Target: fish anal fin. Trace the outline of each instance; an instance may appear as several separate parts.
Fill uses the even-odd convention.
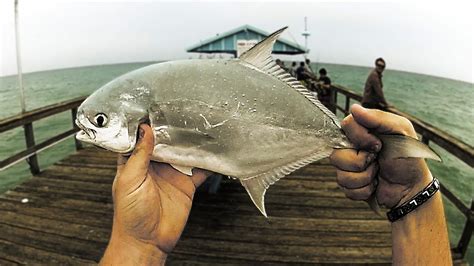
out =
[[[192,171],[193,167],[183,166],[172,164],[170,164],[172,167],[180,172],[189,176],[192,176]]]
[[[241,179],[241,183],[244,187],[255,205],[259,210],[265,217],[268,217],[266,213],[264,202],[264,198],[267,188],[268,190],[269,185],[267,185],[258,178],[250,178],[252,179],[242,180]]]
[[[265,217],[268,217],[265,209],[264,200],[265,193],[268,188],[283,177],[300,168],[308,164],[319,160],[323,158],[328,157],[332,150],[332,149],[325,152],[320,151],[287,164],[270,170],[266,172],[250,177],[244,178],[239,177],[241,183],[245,188],[252,200],[255,205]]]

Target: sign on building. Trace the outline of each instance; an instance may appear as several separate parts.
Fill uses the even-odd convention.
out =
[[[254,46],[260,41],[256,40],[237,40],[237,57],[240,57],[241,53],[242,54]]]

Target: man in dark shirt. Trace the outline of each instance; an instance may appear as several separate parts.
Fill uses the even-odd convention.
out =
[[[309,78],[309,74],[308,76],[305,66],[305,64],[304,62],[300,62],[300,66],[297,68],[296,73],[297,80],[305,80]]]
[[[362,105],[367,108],[378,109],[384,109],[389,105],[385,99],[383,91],[382,74],[385,68],[385,62],[383,58],[378,58],[375,62],[375,69],[371,71],[368,77],[366,82],[362,101],[361,102]]]
[[[331,87],[331,81],[329,77],[327,76],[327,72],[325,68],[321,68],[319,71],[320,77],[318,81],[317,91],[318,95],[318,100],[322,103],[327,107],[329,108],[330,104],[330,99],[331,95],[330,91]]]

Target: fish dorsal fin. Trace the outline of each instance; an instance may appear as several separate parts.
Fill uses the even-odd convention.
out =
[[[254,176],[243,178],[239,178],[242,184],[251,198],[251,199],[255,205],[266,218],[267,216],[264,203],[264,199],[266,191],[270,186],[279,180],[283,177],[300,168],[308,164],[319,160],[323,158],[328,157],[331,152],[329,150],[326,154],[319,151],[315,153],[303,158],[282,166],[272,169],[271,170]]]
[[[266,65],[273,62],[271,55],[273,48],[273,46],[276,41],[284,30],[288,28],[287,26],[278,30],[267,37],[263,40],[258,43],[239,57],[239,59],[246,62],[251,64],[259,69],[263,70]]]
[[[288,27],[285,27],[276,31],[244,53],[238,58],[241,60],[251,65],[259,70],[275,77],[284,82],[304,96],[321,110],[325,114],[331,119],[336,126],[340,127],[337,117],[320,102],[309,90],[304,87],[304,85],[288,73],[278,65],[276,63],[271,56],[274,44],[279,37]]]

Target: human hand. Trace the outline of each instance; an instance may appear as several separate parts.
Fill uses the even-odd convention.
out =
[[[151,128],[147,125],[140,125],[139,134],[139,141],[130,158],[119,155],[117,173],[113,184],[114,218],[111,240],[101,263],[106,264],[117,262],[124,263],[124,260],[132,263],[147,264],[163,263],[167,253],[171,252],[178,240],[185,226],[192,204],[193,196],[197,187],[202,184],[211,172],[195,168],[191,177],[181,173],[167,164],[149,161],[154,147],[154,140]],[[126,250],[125,257],[118,260],[124,248]],[[140,261],[144,258],[155,259],[154,261]]]
[[[405,158],[395,159],[377,158],[377,154],[383,145],[376,134],[401,134],[412,137],[417,138],[416,133],[411,123],[407,119],[397,115],[373,109],[366,109],[358,105],[352,105],[351,114],[344,119],[341,124],[342,128],[349,140],[353,143],[357,150],[353,149],[335,149],[330,157],[332,164],[337,167],[337,182],[341,186],[347,197],[357,200],[367,200],[374,192],[378,202],[390,208],[409,199],[431,182],[432,177],[424,159],[414,158]]]

